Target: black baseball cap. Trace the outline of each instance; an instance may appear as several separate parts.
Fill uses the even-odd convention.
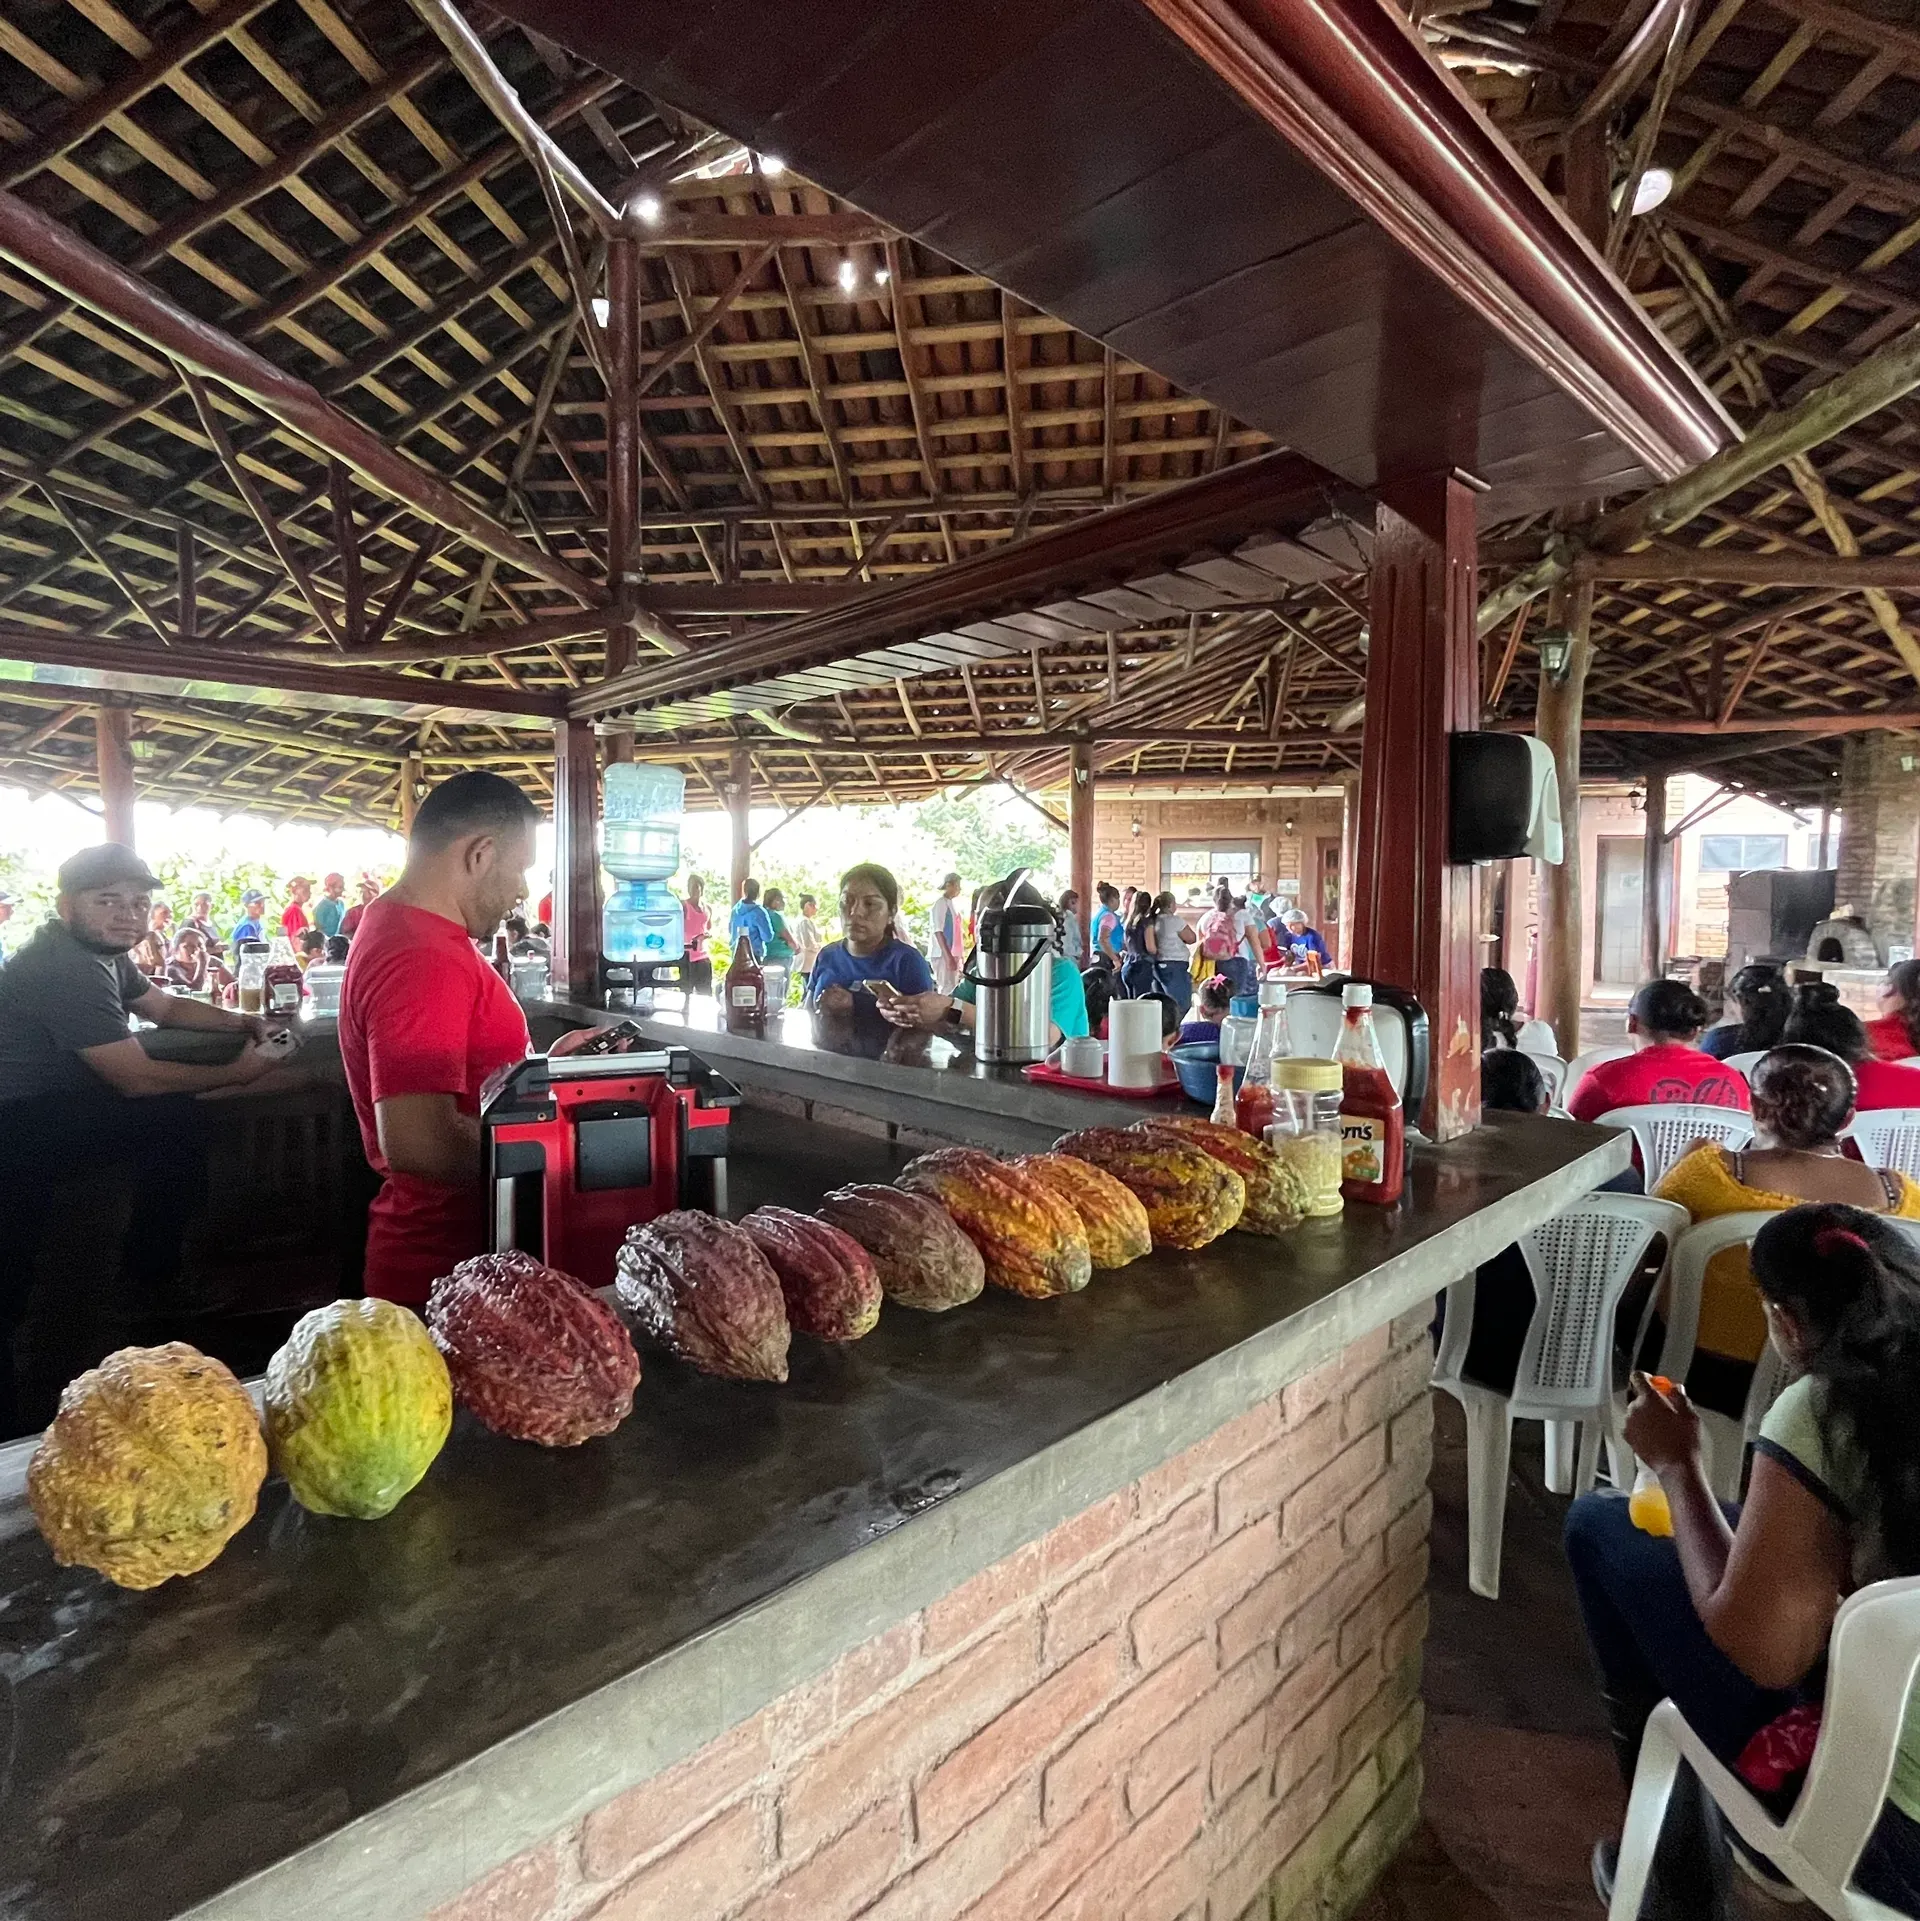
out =
[[[105,843],[81,850],[61,865],[57,872],[58,891],[63,894],[91,890],[130,880],[149,890],[160,886],[159,880],[131,848],[119,843]]]

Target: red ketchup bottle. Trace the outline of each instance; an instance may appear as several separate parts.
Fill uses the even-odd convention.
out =
[[[1347,1200],[1389,1206],[1398,1200],[1403,1186],[1405,1166],[1404,1110],[1386,1069],[1373,1026],[1371,986],[1349,983],[1343,990],[1344,1025],[1333,1054],[1344,1070],[1341,1115],[1343,1168],[1342,1195]]]
[[[729,1032],[765,1038],[767,1011],[765,972],[754,956],[749,938],[743,933],[739,939],[726,977],[725,998],[726,1027]]]

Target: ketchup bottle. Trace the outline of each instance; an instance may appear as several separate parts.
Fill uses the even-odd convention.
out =
[[[1386,1069],[1373,1026],[1371,986],[1349,982],[1343,989],[1343,1028],[1333,1054],[1344,1070],[1341,1116],[1343,1166],[1342,1195],[1345,1200],[1384,1205],[1396,1203],[1403,1187],[1405,1164],[1404,1110]]]
[[[767,1009],[765,973],[755,957],[748,937],[744,932],[739,939],[726,977],[725,1006],[726,1027],[729,1032],[765,1038]]]

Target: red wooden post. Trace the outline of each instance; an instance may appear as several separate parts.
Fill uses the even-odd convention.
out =
[[[750,827],[753,769],[751,750],[743,743],[734,746],[730,753],[729,777],[725,793],[730,822],[729,902],[736,902],[741,898],[744,883],[750,877],[752,852]]]
[[[131,747],[131,713],[125,706],[107,705],[95,708],[97,782],[103,810],[105,840],[131,847],[134,843],[135,782]]]
[[[1068,799],[1070,887],[1079,895],[1078,917],[1083,957],[1092,958],[1086,945],[1094,903],[1095,786],[1092,745],[1076,744],[1071,750]]]
[[[599,791],[599,771],[594,732],[589,722],[568,720],[555,727],[554,828],[554,880],[551,976],[555,989],[577,999],[595,996],[599,986],[601,919],[597,830]]]
[[[1423,1124],[1433,1139],[1450,1139],[1477,1124],[1479,1113],[1478,982],[1472,868],[1448,863],[1449,733],[1475,728],[1479,715],[1478,658],[1474,635],[1476,564],[1474,486],[1453,473],[1383,486],[1376,524],[1365,740],[1356,832],[1353,968],[1357,975],[1409,988],[1427,1008],[1431,1026],[1433,1066]]]

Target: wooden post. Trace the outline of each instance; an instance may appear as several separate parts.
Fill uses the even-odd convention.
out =
[[[600,784],[596,742],[591,722],[569,719],[555,724],[553,913],[551,979],[555,988],[576,999],[594,999],[599,991],[601,924],[597,826]]]
[[[1071,748],[1068,802],[1070,887],[1079,895],[1079,923],[1082,953],[1091,959],[1088,943],[1094,896],[1095,785],[1092,744],[1083,742]]]
[[[1668,863],[1668,843],[1665,836],[1667,805],[1667,775],[1648,772],[1645,784],[1645,830],[1643,868],[1643,980],[1659,979],[1665,972],[1666,952],[1662,914],[1663,879]]]
[[[421,778],[421,759],[411,754],[402,758],[398,788],[398,831],[404,840],[411,840]]]
[[[1821,810],[1821,820],[1818,850],[1817,868],[1824,870],[1832,864],[1831,853],[1833,810],[1830,805],[1824,805]]]
[[[753,769],[750,749],[744,743],[733,746],[730,756],[727,804],[731,827],[730,902],[739,900],[750,871],[751,854],[750,835],[750,815]]]
[[[198,635],[197,593],[197,560],[194,531],[190,526],[182,525],[176,532],[177,603],[176,610],[176,630],[182,643],[192,642]]]
[[[606,480],[608,583],[614,611],[622,617],[607,630],[605,677],[613,678],[635,664],[635,636],[628,618],[641,573],[639,531],[641,488],[639,432],[640,289],[639,243],[631,233],[619,233],[608,242],[606,269],[608,312],[606,339],[610,386],[607,415]],[[617,730],[606,737],[607,760],[630,761],[634,756],[631,730]]]
[[[1341,779],[1342,805],[1340,871],[1340,914],[1337,932],[1336,958],[1340,966],[1349,970],[1353,967],[1354,931],[1356,922],[1355,889],[1357,858],[1356,838],[1359,820],[1359,778],[1349,773]]]
[[[1566,675],[1559,683],[1541,679],[1535,733],[1555,754],[1566,857],[1559,865],[1541,864],[1540,878],[1537,1016],[1554,1028],[1561,1057],[1570,1060],[1580,1051],[1582,980],[1582,844],[1580,800],[1580,750],[1585,684],[1592,656],[1590,632],[1593,592],[1590,582],[1556,585],[1549,603],[1548,625],[1569,629],[1573,638]]]
[[[1363,766],[1356,832],[1353,969],[1357,975],[1411,989],[1429,1013],[1433,1065],[1423,1123],[1433,1139],[1445,1141],[1473,1128],[1479,1119],[1478,987],[1472,868],[1448,862],[1450,768],[1448,735],[1478,723],[1480,691],[1474,629],[1476,540],[1473,485],[1454,474],[1427,476],[1382,487],[1376,518]]]
[[[95,708],[97,782],[103,811],[105,840],[133,847],[135,789],[131,742],[131,711],[125,706],[105,705]]]

